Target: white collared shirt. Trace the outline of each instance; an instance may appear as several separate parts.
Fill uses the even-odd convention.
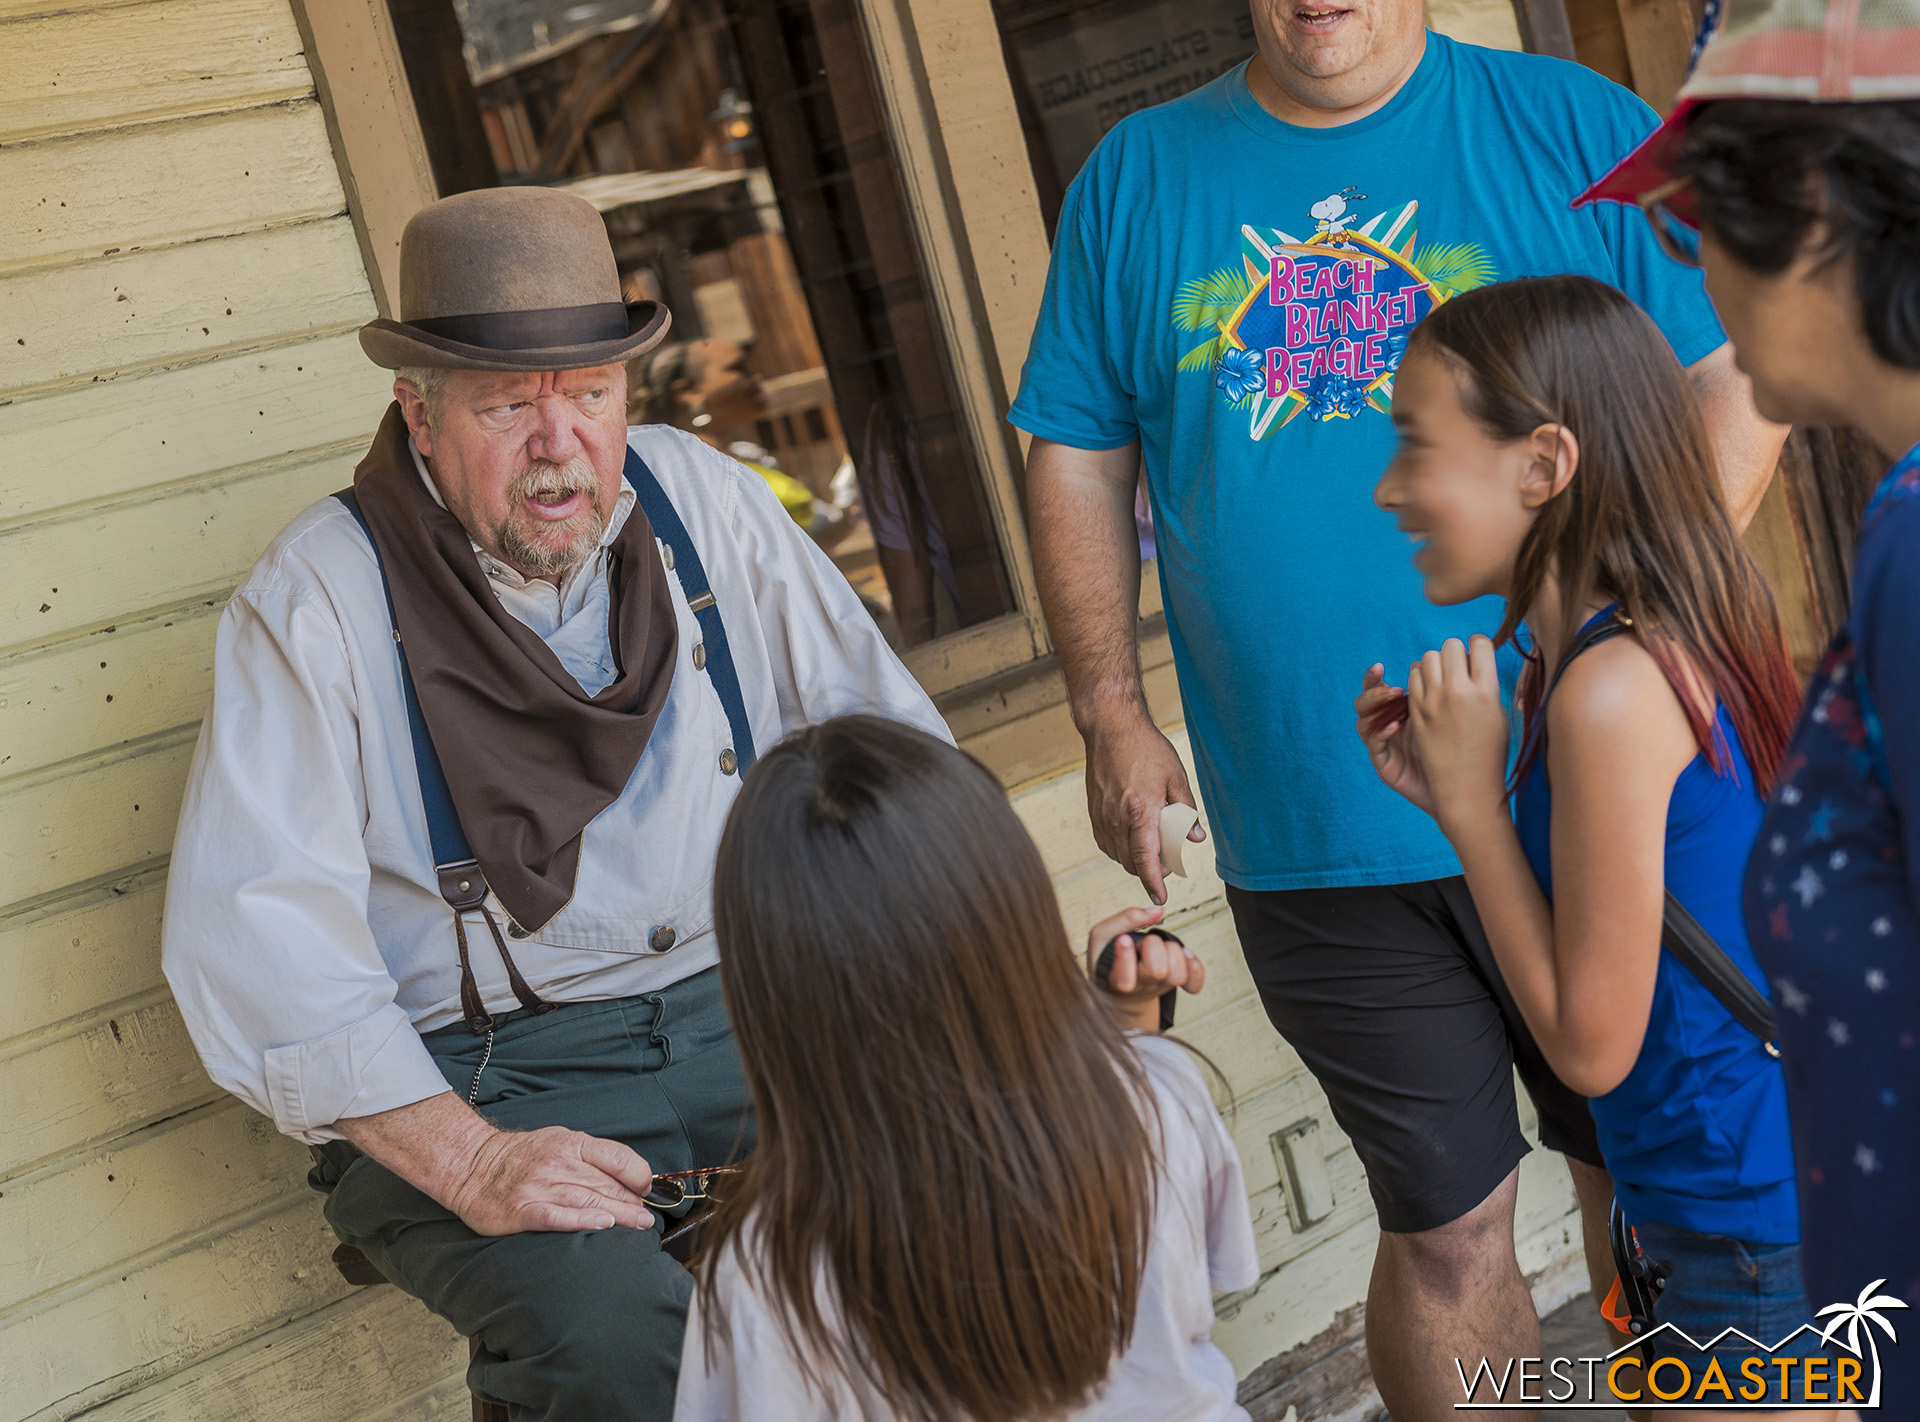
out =
[[[219,623],[212,704],[201,731],[175,844],[164,928],[163,967],[211,1077],[306,1141],[335,1139],[334,1120],[397,1108],[448,1089],[419,1034],[460,1020],[453,915],[437,889],[385,597],[371,544],[344,506],[328,498],[305,510],[276,538],[233,596]],[[734,737],[711,679],[692,662],[703,636],[676,575],[669,574],[679,632],[674,678],[647,749],[622,795],[585,829],[574,899],[534,937],[508,940],[516,964],[536,993],[551,1002],[602,999],[651,992],[716,964],[710,881],[719,835],[741,778],[720,768]],[[628,432],[690,531],[726,627],[758,753],[795,728],[855,710],[885,715],[950,738],[931,702],[890,650],[852,589],[752,472],[681,431],[648,425]],[[635,503],[624,489],[601,546],[564,588],[525,578],[480,553],[490,585],[508,610],[542,636],[587,690],[611,669],[606,548]],[[517,1007],[490,935],[477,913],[467,917],[473,972],[491,1012]],[[650,945],[668,928],[674,942],[665,953]]]

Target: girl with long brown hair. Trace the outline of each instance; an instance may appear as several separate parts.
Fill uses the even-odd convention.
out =
[[[1161,992],[1200,989],[1204,968],[1177,940],[1148,930],[1161,911],[1132,909],[1095,927],[1089,945],[1117,944],[1105,995],[1077,969],[1045,865],[995,777],[961,751],[898,723],[848,716],[801,732],[765,756],[746,778],[721,842],[714,886],[723,987],[756,1107],[758,1144],[710,1224],[686,1338],[676,1420],[900,1418],[929,1422],[1014,1422],[1018,1419],[1239,1418],[1233,1366],[1209,1341],[1213,1291],[1251,1287],[1259,1273],[1241,1165],[1197,1070],[1180,1048],[1155,1034]]]
[[[1767,990],[1740,912],[1741,879],[1799,698],[1772,600],[1723,508],[1710,440],[1683,370],[1653,322],[1615,289],[1567,275],[1492,285],[1445,302],[1415,330],[1397,377],[1392,416],[1401,440],[1375,498],[1419,544],[1413,557],[1431,601],[1448,605],[1491,594],[1507,599],[1498,637],[1448,642],[1411,667],[1404,691],[1370,668],[1355,709],[1382,780],[1433,815],[1456,849],[1500,971],[1549,1063],[1568,1085],[1588,1096],[1620,1210],[1668,1278],[1653,1315],[1703,1345],[1731,1327],[1768,1346],[1811,1320],[1800,1277],[1797,1206],[1784,1083],[1776,1054],[1661,944],[1669,890],[1761,995]],[[1699,1353],[1669,1330],[1652,1333],[1651,1354],[1691,1365],[1699,1404],[1737,1400],[1755,1377],[1740,1366],[1761,1354],[1733,1343],[1712,1351],[1723,1382],[1710,1384]],[[1525,717],[1518,764],[1508,779],[1510,732],[1494,651],[1525,624],[1533,644],[1517,695]],[[1797,1403],[1774,1383],[1737,1401]],[[1679,1372],[1666,1368],[1658,1381],[1665,1397]]]

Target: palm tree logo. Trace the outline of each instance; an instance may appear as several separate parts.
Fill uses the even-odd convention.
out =
[[[1831,1343],[1841,1328],[1846,1327],[1845,1347],[1858,1357],[1861,1351],[1859,1346],[1862,1322],[1877,1325],[1894,1343],[1898,1341],[1894,1327],[1877,1309],[1906,1309],[1910,1305],[1890,1295],[1874,1295],[1887,1281],[1880,1278],[1863,1289],[1854,1303],[1835,1303],[1818,1310],[1815,1317],[1832,1317],[1821,1333],[1822,1343]],[[1867,1344],[1872,1356],[1874,1373],[1870,1396],[1864,1406],[1871,1409],[1880,1406],[1881,1367],[1872,1327],[1865,1329]]]

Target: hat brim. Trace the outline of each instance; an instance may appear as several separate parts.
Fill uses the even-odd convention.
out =
[[[1674,168],[1687,122],[1700,100],[1684,99],[1676,105],[1669,117],[1645,140],[1601,178],[1573,200],[1571,206],[1577,208],[1596,201],[1610,201],[1633,204],[1643,195],[1671,181],[1675,177]]]
[[[526,373],[589,368],[625,362],[650,351],[666,339],[672,316],[662,303],[645,300],[627,305],[628,335],[616,340],[556,347],[504,350],[475,345],[434,334],[409,324],[380,317],[361,328],[358,336],[364,353],[377,365],[390,370],[412,367]]]

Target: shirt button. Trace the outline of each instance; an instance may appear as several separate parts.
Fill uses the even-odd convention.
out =
[[[666,569],[672,571],[675,566],[675,557],[671,546],[662,542],[661,549],[662,559]]]
[[[706,652],[703,643],[698,643],[692,651],[692,663],[696,670],[703,669],[706,663]]]
[[[733,775],[737,769],[737,757],[734,750],[730,747],[723,750],[719,756],[719,767],[724,775]]]
[[[509,916],[506,928],[507,936],[517,941],[524,941],[532,936],[532,931],[523,927]]]
[[[648,940],[651,950],[660,953],[666,952],[674,947],[677,941],[677,932],[671,925],[658,925],[652,931]]]

